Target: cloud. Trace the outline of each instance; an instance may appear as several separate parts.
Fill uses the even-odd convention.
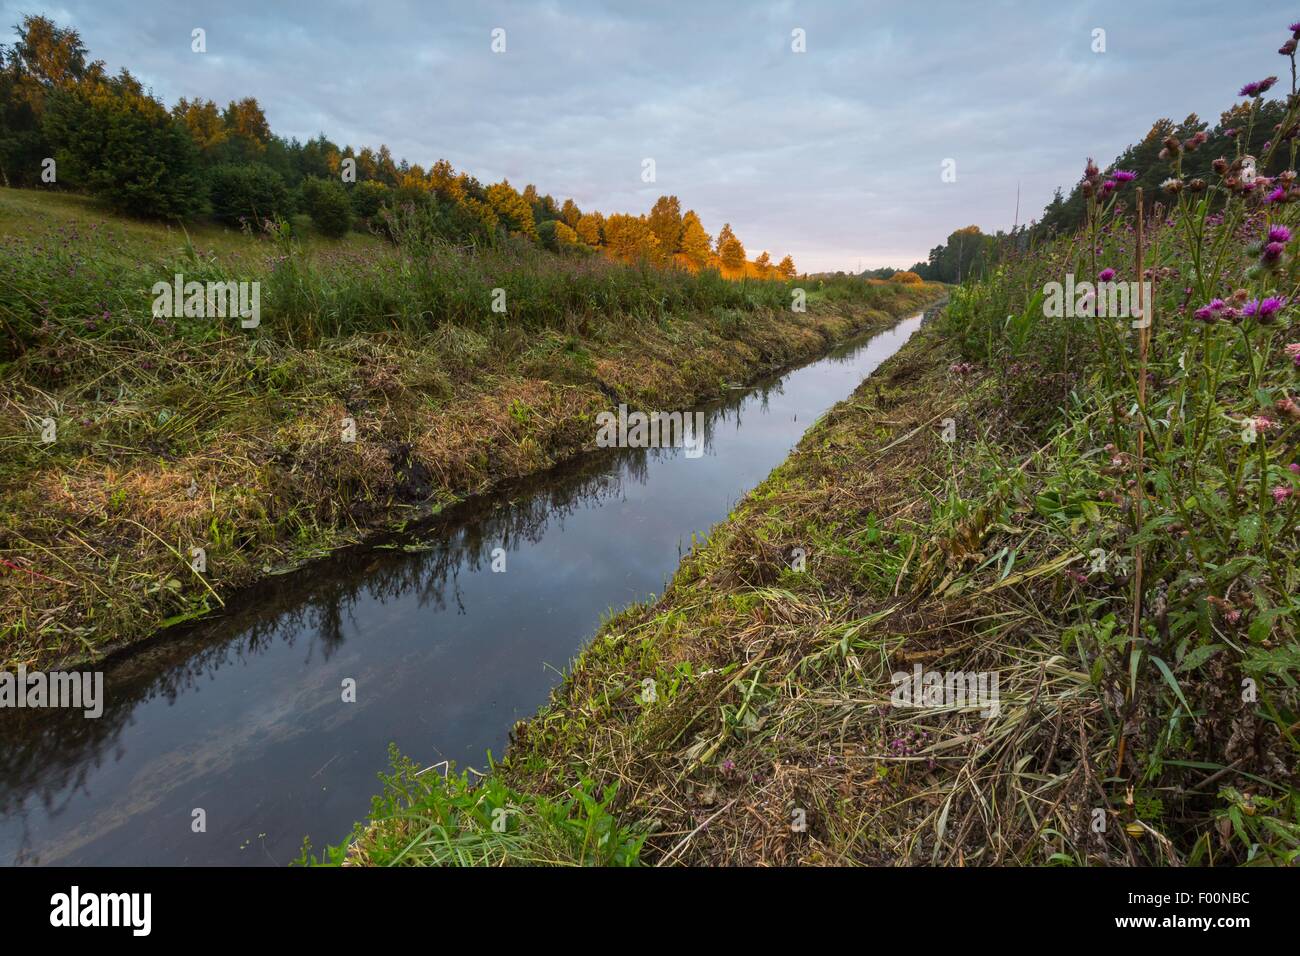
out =
[[[327,0],[300,7],[236,0],[193,12],[159,0],[69,0],[48,14],[79,29],[93,56],[129,68],[170,104],[183,95],[224,101],[254,95],[277,133],[305,139],[323,131],[337,143],[389,146],[395,155],[426,165],[442,157],[486,182],[504,177],[603,211],[645,211],[659,193],[675,194],[715,232],[729,221],[751,252],[792,253],[801,268],[816,270],[911,264],[960,225],[1010,228],[1019,184],[1021,222],[1038,215],[1056,186],[1076,182],[1088,154],[1106,162],[1162,116],[1216,118],[1243,82],[1280,71],[1271,54],[1285,36],[1286,17],[1234,19],[1232,32],[1222,29],[1223,5],[1203,2],[1095,2],[1086,8],[1029,2],[767,3],[475,3],[430,7],[412,2]],[[640,181],[642,158],[656,159],[657,181],[650,187]],[[206,29],[208,54],[190,52],[190,30]],[[494,55],[489,44],[493,27],[506,29],[507,51]],[[4,0],[5,23],[16,23],[29,6]],[[939,174],[945,157],[957,161],[957,182],[942,183]],[[807,53],[791,52],[791,29],[806,31]],[[1106,29],[1106,53],[1091,51],[1093,29]]]

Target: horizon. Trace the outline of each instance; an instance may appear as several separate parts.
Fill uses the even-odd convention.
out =
[[[1222,43],[1209,70],[1185,56],[1222,12],[1204,2],[1187,11],[1163,2],[1169,18],[1107,2],[1080,13],[1005,1],[990,11],[984,33],[1000,50],[970,44],[970,34],[931,29],[961,13],[958,5],[944,2],[925,14],[844,11],[831,4],[768,3],[734,19],[717,4],[692,5],[693,29],[681,35],[669,14],[589,3],[578,13],[506,3],[440,13],[438,29],[393,31],[394,24],[426,15],[406,3],[380,11],[336,1],[314,11],[311,29],[293,24],[291,14],[242,1],[202,14],[172,10],[157,1],[67,4],[42,12],[79,31],[92,59],[104,60],[110,73],[126,67],[171,108],[180,97],[228,101],[254,96],[277,135],[304,141],[322,133],[341,146],[389,146],[395,158],[427,166],[442,158],[486,183],[504,179],[604,212],[644,213],[660,194],[677,195],[713,235],[729,222],[751,253],[791,254],[801,272],[829,272],[911,267],[956,229],[974,223],[990,234],[1013,227],[1019,190],[1019,223],[1036,220],[1058,186],[1068,194],[1089,155],[1104,165],[1163,116],[1178,121],[1194,111],[1213,125],[1240,85],[1256,77],[1259,49],[1277,30],[1266,14]],[[434,99],[411,83],[421,70],[470,95],[456,102]],[[4,1],[5,28],[33,10],[31,3]],[[207,53],[191,52],[191,29],[205,29]],[[492,52],[492,30],[505,29],[505,52]],[[655,182],[640,179],[644,158],[655,159]],[[1147,19],[1161,23],[1161,39],[1147,39]],[[795,29],[803,29],[806,52],[793,53]],[[1095,29],[1105,29],[1103,52],[1093,52]],[[1016,100],[1031,85],[1041,92],[1032,103]],[[946,160],[954,160],[955,182],[942,179]],[[963,77],[955,100],[945,77]],[[1136,82],[1152,75],[1168,76],[1169,83]]]

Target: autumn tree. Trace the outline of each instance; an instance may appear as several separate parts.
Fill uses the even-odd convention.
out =
[[[722,264],[728,269],[735,270],[743,269],[746,261],[746,254],[745,249],[732,230],[728,222],[719,233],[717,241],[717,253]]]
[[[700,269],[707,267],[712,255],[712,239],[704,229],[697,214],[692,210],[687,212],[683,218],[681,236],[679,246],[680,250],[690,262]]]
[[[647,221],[649,228],[656,238],[659,257],[663,261],[667,261],[679,250],[683,231],[683,220],[679,199],[675,196],[660,196],[651,208]]]
[[[572,198],[565,200],[561,208],[559,218],[565,222],[570,228],[576,231],[579,223],[582,217],[582,213]]]
[[[490,186],[486,190],[486,200],[504,227],[511,232],[521,234],[535,241],[538,236],[532,208],[524,197],[509,184],[508,179]]]
[[[592,212],[581,215],[576,227],[576,231],[580,240],[585,244],[594,248],[604,244],[604,218],[600,212]]]
[[[793,260],[790,255],[786,255],[778,264],[776,267],[778,274],[787,279],[793,278],[796,274],[796,268]]]
[[[618,258],[631,263],[645,259],[653,261],[659,256],[658,239],[651,230],[646,218],[622,214],[611,214],[605,221],[604,231],[606,244],[612,254]]]

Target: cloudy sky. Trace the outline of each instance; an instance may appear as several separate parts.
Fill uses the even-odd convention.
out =
[[[975,222],[987,231],[1012,226],[1019,184],[1021,221],[1037,216],[1057,185],[1074,183],[1088,154],[1106,163],[1161,116],[1217,118],[1242,84],[1289,68],[1275,52],[1300,12],[1270,1],[1239,8],[1201,0],[1078,3],[911,0],[896,2],[485,2],[425,3],[339,0],[176,3],[164,0],[0,1],[5,25],[37,11],[78,29],[94,57],[129,68],[170,105],[180,96],[227,100],[252,95],[260,101],[275,132],[304,139],[322,131],[339,144],[388,145],[395,156],[426,165],[443,157],[487,183],[505,178],[602,211],[645,212],[659,193],[676,194],[715,233],[728,220],[751,253],[792,254],[801,271],[911,265],[955,228]],[[206,30],[207,53],[191,52],[191,30]],[[641,182],[643,159],[654,158],[656,182]],[[806,53],[792,52],[792,30],[804,30]],[[490,49],[495,28],[505,30],[505,53]],[[956,182],[941,181],[944,160],[955,160]],[[1096,29],[1104,30],[1105,52],[1093,52]]]

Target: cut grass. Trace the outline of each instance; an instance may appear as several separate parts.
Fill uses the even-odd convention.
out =
[[[118,219],[96,219],[93,207],[73,197],[0,189],[1,227],[15,281],[0,292],[0,323],[15,331],[16,355],[0,368],[0,559],[0,652],[4,665],[50,666],[98,657],[163,628],[214,612],[238,588],[376,530],[561,461],[595,442],[594,414],[623,402],[649,410],[686,407],[773,368],[807,358],[860,329],[882,325],[942,294],[939,287],[861,286],[861,294],[801,315],[773,308],[784,289],[588,262],[571,263],[537,252],[470,256],[440,247],[416,258],[370,237],[353,236],[340,243],[281,244],[226,231],[180,233]],[[150,283],[196,267],[220,276],[270,278],[263,325],[250,335],[233,323],[157,320],[148,313]],[[483,295],[477,316],[423,309],[417,297],[447,304],[466,276],[518,290],[519,311],[492,318]],[[554,314],[546,296],[569,279],[587,297]],[[47,418],[57,427],[54,443],[39,440]],[[198,548],[206,570],[193,569]]]

